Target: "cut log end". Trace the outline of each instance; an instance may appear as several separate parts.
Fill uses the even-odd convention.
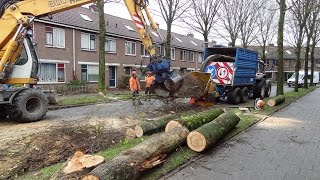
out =
[[[268,100],[267,104],[272,107],[275,106],[276,103],[275,100],[271,99],[269,100]]]
[[[182,126],[179,122],[175,121],[171,120],[173,121],[168,122],[165,128],[165,132],[168,132],[175,128],[179,127],[183,127]]]
[[[62,171],[63,174],[70,174],[74,172],[82,171],[85,169],[96,167],[98,165],[104,162],[104,157],[97,155],[93,155],[85,154],[80,151],[77,151],[73,156],[66,164],[63,168]]]
[[[134,129],[130,128],[129,127],[126,131],[126,137],[131,137],[129,138],[136,137],[136,134]]]
[[[99,178],[95,176],[91,175],[87,175],[85,176],[84,176],[82,180],[99,180]]]
[[[189,133],[187,137],[187,143],[188,147],[194,151],[198,152],[202,152],[207,146],[207,142],[204,136],[200,133],[196,131],[193,131]]]
[[[135,127],[134,132],[135,130],[135,135],[138,137],[142,137],[144,133],[142,128],[140,128],[142,127],[138,125],[136,126]]]

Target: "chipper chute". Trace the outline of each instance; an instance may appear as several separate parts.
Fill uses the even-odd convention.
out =
[[[191,73],[187,73],[183,78],[181,88],[176,91],[175,95],[178,97],[185,97],[199,99],[203,98],[207,99],[211,98],[215,98],[215,87],[210,77],[211,77],[211,73],[199,72],[189,72]],[[209,97],[209,96],[213,96],[214,97]]]

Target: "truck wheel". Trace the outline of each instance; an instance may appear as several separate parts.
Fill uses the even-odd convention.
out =
[[[32,122],[40,120],[41,118],[45,116],[45,115],[48,110],[48,102],[47,98],[42,91],[41,91],[34,89],[27,89],[17,94],[13,101],[13,105],[15,113],[15,114],[11,116],[12,119],[13,117],[15,121],[22,122]]]
[[[259,98],[263,99],[265,94],[266,80],[264,79],[262,79],[259,83],[255,84],[253,92],[253,98]]]
[[[227,95],[227,100],[229,104],[234,104],[234,92],[233,91],[229,91]]]
[[[248,96],[249,92],[249,91],[247,87],[244,87],[241,91],[241,102],[244,103],[248,101],[249,95]]]
[[[270,97],[271,91],[271,83],[269,80],[266,85],[265,93],[264,97]]]
[[[232,104],[239,104],[241,101],[241,89],[238,87],[228,93],[227,99],[228,97],[228,102]]]
[[[7,116],[7,115],[6,111],[4,107],[0,107],[0,120],[4,120]]]

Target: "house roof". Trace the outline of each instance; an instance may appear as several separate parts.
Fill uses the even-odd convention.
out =
[[[269,59],[278,59],[278,47],[276,46],[268,46],[266,50],[266,54],[267,54],[266,58]],[[295,49],[294,47],[290,47],[286,46],[288,47],[284,47],[284,59],[287,60],[294,60],[295,58]],[[261,58],[262,54],[262,48],[259,46],[251,46],[253,47],[249,47],[249,49],[255,50],[259,52],[259,55]],[[315,59],[320,59],[320,47],[316,47],[315,49],[315,53],[314,55]],[[305,59],[305,49],[303,48],[301,49],[301,53],[300,55],[301,59]]]
[[[56,23],[61,25],[72,26],[78,28],[84,29],[90,31],[94,31],[99,32],[99,16],[97,12],[94,12],[89,9],[83,7],[79,7],[55,14],[53,15],[51,19],[47,17],[42,17],[38,19],[47,22],[51,22]],[[127,19],[122,18],[107,14],[105,14],[105,18],[106,26],[105,24],[107,34],[111,36],[121,36],[129,38],[138,39],[140,40],[139,36],[137,32],[135,32],[135,27],[132,21]],[[199,51],[203,51],[203,41],[198,39],[172,32],[171,44],[172,47],[178,47],[184,49]],[[149,26],[150,33],[152,37],[154,42],[160,43],[160,38],[156,36],[151,27]],[[165,40],[166,37],[166,30],[160,29],[160,33]],[[88,20],[86,20],[81,16],[87,16],[88,18],[84,17]],[[132,29],[134,30],[130,30],[130,26]]]

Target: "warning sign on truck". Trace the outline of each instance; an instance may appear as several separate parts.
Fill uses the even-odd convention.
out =
[[[211,73],[211,77],[214,82],[220,84],[230,84],[232,83],[233,71],[234,63],[226,62],[211,62],[210,65],[209,63],[205,69],[205,72]]]

